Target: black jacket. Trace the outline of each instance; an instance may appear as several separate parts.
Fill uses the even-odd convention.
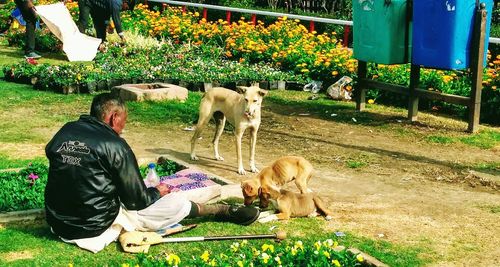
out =
[[[46,155],[50,162],[48,178],[45,195],[46,220],[56,234],[64,238],[73,239],[92,237],[100,235],[111,225],[119,212],[120,202],[129,210],[138,210],[146,208],[160,198],[159,191],[155,188],[146,188],[140,173],[135,156],[128,144],[114,132],[112,128],[93,117],[83,114],[78,121],[66,123],[46,146]]]

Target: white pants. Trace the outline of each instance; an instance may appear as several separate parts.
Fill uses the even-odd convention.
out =
[[[180,192],[173,192],[166,195],[145,209],[136,211],[132,210],[127,210],[121,206],[118,216],[110,227],[100,235],[95,237],[69,240],[61,238],[64,242],[75,244],[82,248],[96,253],[103,249],[112,242],[116,241],[122,230],[129,231],[155,231],[166,228],[170,226],[178,223],[183,219],[188,216],[191,209],[191,202]]]

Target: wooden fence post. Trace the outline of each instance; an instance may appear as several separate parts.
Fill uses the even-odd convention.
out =
[[[358,78],[355,90],[357,90],[356,105],[356,110],[359,111],[363,111],[365,107],[366,97],[366,89],[363,84],[367,74],[367,62],[365,61],[358,61]]]
[[[471,43],[470,52],[471,75],[472,83],[469,107],[469,120],[468,131],[472,133],[476,132],[479,127],[480,112],[481,104],[482,79],[483,75],[483,60],[485,40],[486,16],[485,3],[481,3],[477,9],[475,15],[473,29],[473,35]]]
[[[420,66],[418,65],[411,64],[410,80],[409,89],[408,115],[408,119],[412,122],[417,121],[418,112],[419,98],[416,93],[415,89],[419,86],[420,74]]]

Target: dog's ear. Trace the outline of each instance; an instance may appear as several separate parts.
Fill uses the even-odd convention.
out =
[[[263,97],[268,94],[268,91],[263,89],[261,89],[259,90],[259,94],[262,98]]]
[[[246,93],[246,92],[248,88],[249,87],[241,86],[237,86],[236,88],[238,93],[242,94]]]
[[[259,207],[265,209],[263,208],[267,208],[269,205],[270,194],[263,189],[259,195],[260,202]]]
[[[251,196],[255,195],[253,191],[253,187],[248,183],[242,182],[242,185],[241,186],[243,190],[243,192],[245,196]]]

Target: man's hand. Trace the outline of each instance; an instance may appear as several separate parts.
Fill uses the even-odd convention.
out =
[[[155,187],[159,190],[160,194],[161,198],[162,197],[170,193],[170,190],[167,185],[163,184],[159,184],[159,185]]]

